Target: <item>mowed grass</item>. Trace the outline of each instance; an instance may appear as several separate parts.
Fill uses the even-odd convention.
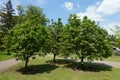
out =
[[[115,68],[111,68],[111,67],[106,65],[100,64],[87,63],[83,66],[88,66],[90,67],[86,67],[82,69],[80,69],[78,65],[80,64],[71,60],[67,60],[61,59],[63,60],[57,60],[57,64],[53,64],[48,61],[52,59],[51,58],[46,56],[47,57],[37,57],[37,59],[31,60],[30,60],[29,64],[28,71],[26,74],[24,71],[24,63],[22,62],[19,64],[6,71],[2,73],[0,73],[0,80],[120,80],[120,69]]]
[[[0,51],[0,61],[1,61],[13,58],[13,55],[7,55],[7,52],[3,51]]]
[[[109,61],[120,62],[120,55],[114,55],[113,53],[113,55],[109,57],[106,59],[105,60]]]

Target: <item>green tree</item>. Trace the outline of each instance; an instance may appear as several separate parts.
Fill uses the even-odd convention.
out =
[[[25,21],[27,19],[31,19],[32,16],[36,15],[38,18],[39,23],[42,25],[46,25],[46,22],[47,20],[44,14],[43,13],[41,8],[35,6],[29,5],[26,10],[25,13]]]
[[[19,20],[17,20],[18,24],[22,24],[20,23],[24,22],[25,12],[24,7],[21,5],[17,5],[18,17],[17,19]]]
[[[96,60],[106,58],[111,55],[112,51],[111,45],[109,39],[107,31],[101,28],[97,25],[96,26],[95,21],[92,21],[86,17],[83,18],[83,20],[81,20],[75,15],[70,15],[69,20],[68,18],[68,23],[65,28],[63,34],[63,41],[62,39],[64,46],[64,50],[68,50],[66,51],[67,53],[65,54],[70,55],[69,53],[71,53],[77,55],[78,58],[81,59],[81,63],[83,64],[85,58],[86,59],[90,61],[96,59]]]
[[[58,18],[58,21],[56,22],[52,20],[52,22],[49,26],[48,24],[48,27],[50,31],[50,50],[53,54],[54,55],[53,60],[54,64],[56,61],[56,56],[60,54],[60,48],[61,50],[60,45],[61,42],[60,41],[62,29],[63,25],[61,21],[61,18]]]
[[[72,13],[68,19],[68,24],[66,24],[66,25],[62,30],[61,37],[62,35],[61,40],[62,44],[61,42],[62,46],[62,55],[65,57],[69,57],[70,55],[74,55],[75,52],[80,50],[80,46],[77,46],[80,44],[78,44],[80,40],[81,39],[78,40],[77,38],[81,37],[80,36],[79,32],[80,34],[80,25],[81,21],[80,23],[81,20],[75,15],[73,14]]]
[[[10,29],[15,25],[14,16],[13,18],[14,10],[12,7],[12,5],[11,0],[10,0],[7,2],[8,3],[4,5],[6,6],[2,6],[0,12],[0,18],[1,16],[0,21],[0,29],[2,33],[1,37],[5,37],[4,36],[8,31]]]
[[[4,43],[6,46],[6,48],[16,55],[17,58],[22,60],[25,61],[25,67],[27,70],[27,67],[29,60],[30,57],[35,55],[36,52],[39,52],[46,53],[47,49],[48,45],[47,47],[49,37],[48,36],[48,32],[46,27],[42,25],[41,25],[37,22],[39,18],[38,18],[35,16],[33,16],[31,20],[28,20],[24,22],[21,24],[19,24],[9,31],[7,36],[4,39]]]
[[[30,5],[26,6],[28,7],[26,8],[21,5],[17,5],[17,12],[18,10],[17,20],[18,24],[20,24],[26,20],[30,19],[31,21],[32,17],[33,16],[37,16],[38,18],[38,22],[42,25],[46,25],[47,21],[47,19],[43,13],[42,9],[36,6]]]
[[[115,46],[116,46],[116,39],[117,39],[115,35],[113,34],[109,34],[109,39],[111,44]]]
[[[114,30],[112,30],[114,34],[112,35],[115,36],[111,39],[113,40],[114,37],[114,45],[120,48],[120,26],[118,26],[116,25]]]

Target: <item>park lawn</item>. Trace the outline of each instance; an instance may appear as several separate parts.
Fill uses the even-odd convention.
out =
[[[116,55],[113,54],[113,55],[109,57],[106,59],[104,60],[109,61],[120,62],[120,56]]]
[[[8,54],[4,51],[0,51],[0,61],[7,60],[13,58],[13,55],[6,55]]]
[[[72,64],[72,66],[70,66],[71,64],[70,62],[69,64],[67,63],[57,65],[59,64],[54,65],[56,64],[51,64],[45,61],[51,60],[51,58],[49,57],[43,57],[45,58],[39,57],[39,58],[32,60],[30,60],[29,65],[29,69],[28,73],[24,73],[24,68],[23,70],[24,63],[22,62],[19,64],[6,71],[2,73],[0,73],[0,80],[120,80],[120,69],[108,67],[109,66],[97,65],[92,65],[90,64],[92,69],[94,70],[90,70],[88,69],[89,70],[74,69]]]

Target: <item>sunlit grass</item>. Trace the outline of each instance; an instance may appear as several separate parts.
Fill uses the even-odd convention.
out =
[[[120,56],[118,55],[114,55],[113,53],[113,55],[109,57],[106,59],[105,60],[109,61],[120,62]]]
[[[0,51],[0,61],[5,60],[7,60],[13,58],[13,55],[7,55],[7,52],[3,51]]]

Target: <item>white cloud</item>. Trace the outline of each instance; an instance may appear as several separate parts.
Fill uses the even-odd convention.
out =
[[[120,12],[120,0],[103,0],[103,1],[97,9],[97,13],[98,12],[102,13],[106,15],[110,15]]]
[[[102,3],[100,2],[98,2],[94,5],[98,6]]]
[[[112,33],[111,29],[115,29],[115,25],[119,25],[120,27],[120,23],[119,22],[115,22],[107,19],[106,18],[111,16],[112,15],[117,15],[115,14],[120,12],[120,0],[104,0],[101,2],[97,2],[96,4],[88,6],[85,12],[80,12],[76,14],[82,19],[85,15],[86,16],[90,19],[93,20],[101,22],[99,23],[101,24],[102,21],[102,25],[101,25],[99,25],[108,31],[108,33],[113,34],[113,31]]]
[[[120,26],[120,23],[113,22],[109,22],[107,23],[102,25],[103,28],[107,30],[109,34],[113,34],[113,31],[111,30],[114,30],[116,25]]]
[[[85,12],[80,12],[76,14],[81,18],[84,16],[88,16],[88,18],[89,18],[96,21],[106,21],[105,17],[107,16],[114,15],[117,13],[120,13],[120,0],[104,0],[101,2],[97,2],[96,4],[88,6],[88,7]]]
[[[73,8],[74,4],[71,2],[64,2],[63,8],[64,7],[68,10],[70,11],[74,9]]]
[[[97,21],[104,21],[103,16],[101,14],[97,13],[96,8],[97,10],[97,7],[93,5],[92,5],[88,7],[85,12],[81,12],[76,14],[81,18],[84,18],[82,17],[86,16],[90,19]]]

